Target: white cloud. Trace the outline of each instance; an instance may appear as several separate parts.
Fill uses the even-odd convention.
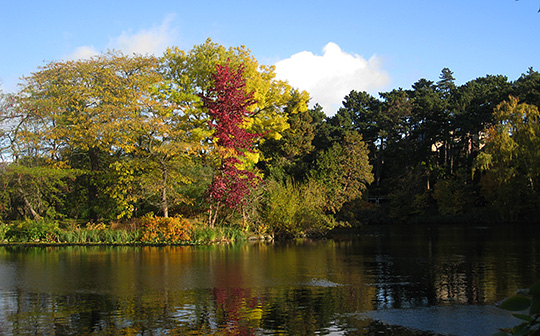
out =
[[[374,55],[368,61],[359,55],[346,53],[335,43],[331,42],[324,47],[322,56],[316,55],[308,51],[302,51],[276,63],[276,79],[286,80],[293,86],[306,91],[312,96],[311,105],[317,103],[323,107],[327,115],[333,115],[341,105],[344,97],[352,90],[369,92],[375,94],[377,90],[390,84],[390,77],[385,71],[381,69],[382,61],[380,57]]]
[[[128,54],[136,53],[137,54],[160,54],[169,46],[173,43],[176,33],[175,29],[171,28],[171,22],[175,16],[169,14],[159,26],[133,33],[123,31],[121,35],[110,40],[108,47],[110,49],[120,50]]]
[[[168,15],[159,26],[155,26],[149,29],[144,29],[136,32],[124,31],[118,36],[110,39],[105,49],[118,50],[129,55],[134,53],[144,55],[151,54],[158,55],[165,51],[166,48],[172,45],[177,35],[176,30],[170,26],[175,15]],[[100,53],[94,46],[80,46],[64,58],[68,60],[87,59]]]
[[[72,53],[65,57],[63,58],[67,60],[88,59],[100,53],[92,46],[82,46],[77,48],[72,52]]]

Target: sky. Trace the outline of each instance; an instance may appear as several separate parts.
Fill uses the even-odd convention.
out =
[[[175,46],[187,51],[208,39],[228,47],[246,45],[261,65],[276,65],[276,78],[288,80],[293,87],[310,92],[311,104],[319,103],[328,115],[333,115],[351,90],[366,91],[374,95],[399,88],[408,89],[422,77],[437,82],[443,67],[453,71],[457,86],[484,75],[506,75],[511,82],[531,68],[540,70],[540,0],[456,0],[448,1],[426,0],[346,0],[321,1],[317,0],[201,1],[167,0],[144,1],[132,0],[85,1],[23,0],[19,1],[4,1],[0,7],[0,86],[3,92],[16,92],[21,76],[28,76],[49,62],[89,57],[113,49],[126,53],[153,54],[159,57],[167,47]]]

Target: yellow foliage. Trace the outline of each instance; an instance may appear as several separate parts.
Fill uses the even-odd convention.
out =
[[[232,66],[243,64],[245,69],[244,74],[246,81],[246,90],[252,93],[255,102],[250,108],[254,114],[244,122],[244,126],[249,132],[263,134],[267,137],[278,139],[282,137],[281,133],[289,127],[285,110],[292,97],[291,93],[293,89],[287,82],[275,79],[275,66],[260,65],[250,51],[245,46],[226,48],[208,39],[205,43],[195,46],[187,53],[177,48],[170,48],[165,52],[164,61],[170,68],[167,78],[170,82],[168,96],[186,100],[179,105],[191,107],[182,111],[190,116],[190,120],[198,120],[201,128],[207,128],[207,117],[204,112],[198,94],[206,91],[212,84],[211,76],[214,72],[216,64],[224,64],[229,61]],[[308,92],[302,91],[298,104],[292,108],[292,113],[307,111],[309,98]],[[202,131],[198,131],[195,135],[201,135]]]

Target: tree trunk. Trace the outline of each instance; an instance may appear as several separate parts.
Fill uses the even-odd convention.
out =
[[[32,216],[34,220],[38,220],[42,217],[37,213],[28,199],[27,200],[26,194],[23,190],[22,186],[21,175],[19,174],[17,179],[18,187],[19,185],[18,190],[24,202],[25,206],[28,210]]]
[[[210,206],[209,213],[209,222],[208,220],[209,228],[212,229],[213,229],[217,220],[218,211],[219,207],[219,204],[214,204]]]
[[[161,200],[161,204],[163,215],[165,218],[169,217],[168,209],[167,192],[168,173],[166,168],[164,167],[163,166],[162,175],[162,181]]]
[[[28,209],[32,216],[34,220],[38,220],[41,218],[39,214],[35,211],[31,204],[28,200],[22,189],[19,188],[19,192],[21,193],[26,208]]]
[[[95,181],[95,174],[99,169],[99,157],[98,153],[99,149],[96,147],[91,147],[88,152],[90,164],[91,174],[88,181],[88,196],[87,203],[89,210],[89,219],[92,221],[98,221],[98,215],[96,211],[97,205],[98,194],[97,185],[97,181]]]

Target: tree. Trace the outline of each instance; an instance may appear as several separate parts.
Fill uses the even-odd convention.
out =
[[[362,136],[355,132],[346,133],[343,140],[335,143],[329,149],[319,153],[316,162],[316,167],[312,172],[312,177],[323,185],[326,190],[326,195],[327,211],[334,214],[338,212],[344,203],[360,198],[369,184],[373,182],[372,166],[369,163],[367,144],[362,140]]]
[[[77,170],[65,169],[57,169],[53,167],[41,165],[32,166],[26,162],[24,165],[19,163],[15,164],[11,164],[0,170],[0,184],[3,188],[0,192],[0,217],[9,218],[16,218],[16,216],[32,218],[36,220],[42,217],[55,218],[61,218],[64,214],[70,188],[73,186],[73,182],[78,174]]]
[[[226,48],[208,39],[205,43],[193,47],[188,53],[176,48],[169,48],[165,53],[163,60],[163,72],[166,82],[161,88],[162,93],[167,96],[169,101],[173,102],[181,108],[180,112],[188,124],[192,125],[192,135],[195,140],[203,140],[211,136],[211,131],[208,127],[209,117],[202,105],[201,97],[207,95],[213,84],[212,80],[216,64],[234,67],[243,66],[246,83],[246,90],[253,93],[253,104],[249,106],[250,115],[246,117],[245,126],[251,133],[263,133],[265,138],[281,139],[281,133],[289,127],[286,109],[292,107],[290,104],[294,90],[286,82],[275,79],[275,66],[260,65],[245,46]],[[304,92],[300,92],[292,113],[306,112],[309,96]]]
[[[240,210],[245,197],[249,192],[250,188],[254,187],[261,179],[246,166],[246,154],[254,152],[254,141],[258,134],[248,132],[243,126],[245,119],[253,113],[247,110],[254,103],[253,95],[246,93],[246,83],[244,77],[244,68],[241,66],[234,70],[229,63],[223,66],[218,64],[213,80],[214,84],[202,98],[211,118],[210,127],[214,129],[213,142],[218,158],[218,167],[208,192],[213,203],[211,206],[209,220],[210,227],[214,227],[219,210],[223,207],[231,209]]]
[[[313,141],[317,122],[309,111],[300,111],[297,106],[305,101],[307,93],[293,90],[291,99],[284,110],[287,116],[289,127],[281,133],[282,137],[277,139],[271,137],[266,139],[258,146],[263,156],[263,161],[261,165],[265,171],[265,175],[271,175],[277,179],[282,179],[286,176],[291,177],[296,181],[301,181],[307,174],[308,168],[305,159],[314,149]]]
[[[411,113],[411,122],[410,153],[416,164],[420,164],[423,168],[425,172],[426,186],[427,190],[431,190],[432,180],[439,178],[441,167],[439,162],[441,153],[444,160],[446,158],[445,151],[445,145],[449,137],[449,126],[450,118],[445,99],[444,101],[441,89],[431,81],[425,79],[421,79],[413,85],[413,91],[411,91],[411,97],[413,100],[413,107]],[[451,72],[447,72],[442,74],[442,78],[443,87],[450,87],[449,82],[451,79],[447,77]]]
[[[472,166],[473,161],[480,149],[484,130],[490,127],[493,123],[493,111],[495,107],[507,98],[511,91],[511,86],[508,81],[507,77],[499,75],[496,76],[488,75],[470,81],[456,89],[455,97],[456,104],[453,121],[453,130],[458,146],[455,154],[456,162],[456,166],[465,168],[470,171]]]
[[[516,81],[512,83],[513,95],[517,97],[521,102],[534,105],[536,106],[540,106],[540,72],[536,71],[531,67],[530,67],[527,72],[521,75]]]
[[[540,197],[538,186],[540,182],[540,115],[538,107],[524,103],[519,103],[517,98],[510,96],[509,100],[498,105],[494,111],[494,117],[495,123],[487,131],[485,151],[476,158],[475,169],[485,172],[481,181],[486,198],[499,212],[503,220],[513,221],[530,211],[538,208]]]
[[[212,118],[204,107],[201,97],[207,96],[213,85],[213,77],[216,65],[229,66],[234,69],[242,64],[246,91],[252,93],[254,103],[247,107],[250,113],[246,116],[242,127],[251,133],[262,134],[253,152],[248,152],[241,160],[249,161],[249,165],[257,163],[261,158],[270,162],[274,158],[269,156],[263,157],[260,152],[261,145],[268,139],[279,140],[290,126],[288,122],[290,115],[307,113],[307,103],[309,99],[308,93],[295,91],[286,82],[275,80],[274,67],[261,65],[257,62],[248,49],[243,46],[234,48],[226,48],[208,39],[205,43],[195,46],[190,50],[185,52],[177,48],[169,48],[165,53],[162,64],[162,70],[165,80],[159,89],[165,99],[176,105],[178,115],[184,122],[189,140],[192,144],[192,152],[201,156],[201,162],[205,165],[210,162],[214,151],[212,139],[213,129],[209,127],[212,123]]]
[[[11,157],[10,150],[14,144],[14,138],[17,134],[18,126],[21,122],[21,117],[18,113],[16,106],[17,105],[16,96],[12,95],[3,94],[0,87],[0,162],[10,161]]]
[[[24,156],[39,156],[54,163],[56,167],[72,167],[86,171],[79,178],[79,185],[85,186],[77,190],[81,198],[86,198],[86,206],[74,205],[82,210],[81,216],[95,220],[108,214],[114,216],[118,214],[114,199],[105,192],[109,189],[107,176],[114,161],[120,156],[125,156],[133,153],[138,143],[145,113],[153,104],[151,88],[162,79],[157,71],[157,60],[152,57],[134,56],[128,57],[118,53],[112,52],[85,60],[50,63],[26,79],[21,93],[22,97],[21,109],[24,113],[24,123],[19,129],[19,149],[13,153],[15,159]]]

